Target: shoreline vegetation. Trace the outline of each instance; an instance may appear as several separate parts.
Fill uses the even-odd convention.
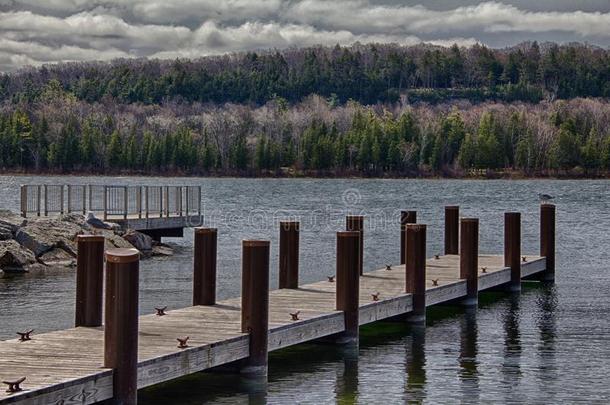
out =
[[[424,45],[406,47],[388,44],[305,48],[169,61],[141,59],[57,64],[0,75],[0,170],[5,173],[83,174],[236,177],[498,178],[608,178],[610,174],[610,51],[582,44],[557,45],[532,42],[500,50],[477,45],[467,48]]]

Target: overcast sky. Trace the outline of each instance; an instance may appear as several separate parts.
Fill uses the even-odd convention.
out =
[[[289,1],[267,0],[0,0],[0,71],[12,71],[22,66],[76,60],[106,60],[119,57],[153,57],[162,58],[191,57],[254,49],[324,44],[328,45],[375,42],[394,42],[402,44],[414,44],[423,41],[439,44],[469,45],[478,42],[494,47],[505,47],[527,40],[566,42],[579,41],[606,47],[610,47],[610,0],[506,0],[500,1],[446,0],[399,1],[395,0],[295,0]]]

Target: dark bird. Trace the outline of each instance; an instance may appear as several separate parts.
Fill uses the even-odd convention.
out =
[[[299,317],[300,311],[297,311],[293,313],[290,313],[291,316],[293,321],[295,321],[299,320]]]
[[[165,311],[167,308],[167,306],[160,308],[155,307],[157,317],[158,316],[162,316],[166,315]]]
[[[32,339],[30,335],[35,330],[33,329],[26,332],[16,332],[16,334],[20,336],[19,341],[23,342],[27,341],[32,340]]]
[[[23,377],[19,379],[14,381],[3,381],[3,384],[9,385],[6,391],[8,393],[13,393],[18,392],[23,390],[20,386],[21,382],[22,384],[26,379],[26,377]]]
[[[438,283],[439,279],[432,279],[431,282],[432,280],[432,285],[434,286],[438,286]]]
[[[334,282],[335,276],[333,275],[331,276],[327,276],[329,282],[332,282],[330,283]]]
[[[378,292],[371,294],[373,301],[378,301],[379,299],[379,297],[380,293]]]
[[[538,195],[541,202],[542,204],[547,203],[555,198],[555,197],[548,194],[540,193]]]
[[[177,338],[178,343],[179,341],[178,348],[185,348],[189,347],[187,343],[189,339],[189,336],[184,337],[186,338]]]

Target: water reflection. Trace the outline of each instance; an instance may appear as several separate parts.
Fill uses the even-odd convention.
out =
[[[538,357],[539,365],[537,369],[537,378],[540,389],[547,394],[550,402],[555,396],[555,382],[558,381],[557,368],[555,356],[557,351],[555,345],[557,330],[556,310],[557,308],[557,292],[555,284],[542,284],[537,299],[537,305],[536,322],[539,332]]]
[[[406,400],[410,403],[418,403],[423,401],[426,396],[426,367],[425,344],[425,335],[426,329],[425,325],[412,325],[409,329],[409,336],[407,337],[406,376]]]
[[[502,368],[503,381],[509,392],[509,398],[514,401],[525,400],[525,398],[516,398],[515,396],[519,391],[515,388],[520,384],[522,376],[521,365],[522,346],[520,332],[520,303],[521,297],[519,293],[513,293],[508,296],[507,303],[503,316],[504,342],[504,354]]]
[[[477,354],[477,337],[478,333],[477,326],[477,307],[467,307],[463,316],[460,322],[460,349],[459,362],[460,370],[459,374],[461,385],[462,399],[477,402],[480,395],[479,378]]]
[[[348,344],[338,348],[343,358],[343,368],[337,371],[336,385],[335,392],[336,403],[348,405],[357,403],[358,395],[358,371],[359,352],[357,344]]]

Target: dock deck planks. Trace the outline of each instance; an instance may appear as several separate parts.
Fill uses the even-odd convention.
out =
[[[112,370],[102,368],[103,360],[103,328],[88,328],[81,327],[35,335],[31,341],[21,343],[16,339],[0,342],[0,381],[13,380],[26,376],[22,392],[11,394],[0,391],[0,404],[19,403],[37,404],[50,403],[92,403],[112,397]],[[167,316],[146,315],[139,317],[139,348],[138,389],[248,357],[248,335],[240,331],[240,297],[221,301],[216,306],[199,306],[167,311]],[[335,283],[323,281],[302,286],[295,290],[284,289],[271,291],[269,302],[269,347],[270,351],[338,333],[344,330],[343,313],[335,310]],[[412,311],[412,295],[403,293],[405,286],[405,271],[404,265],[365,273],[360,279],[360,325],[365,324]],[[459,279],[459,255],[448,255],[426,260],[426,306],[434,305],[466,296],[466,282]],[[479,255],[479,291],[507,283],[510,279],[510,269],[505,267],[503,256]],[[525,277],[545,270],[545,257],[527,256],[527,261],[522,263],[521,276]],[[188,349],[178,349],[176,337],[190,336]],[[300,311],[299,321],[292,321],[290,312]],[[374,301],[372,295],[378,293],[380,300]],[[438,286],[433,286],[433,279],[438,279]],[[481,267],[487,267],[486,273],[482,273]]]

